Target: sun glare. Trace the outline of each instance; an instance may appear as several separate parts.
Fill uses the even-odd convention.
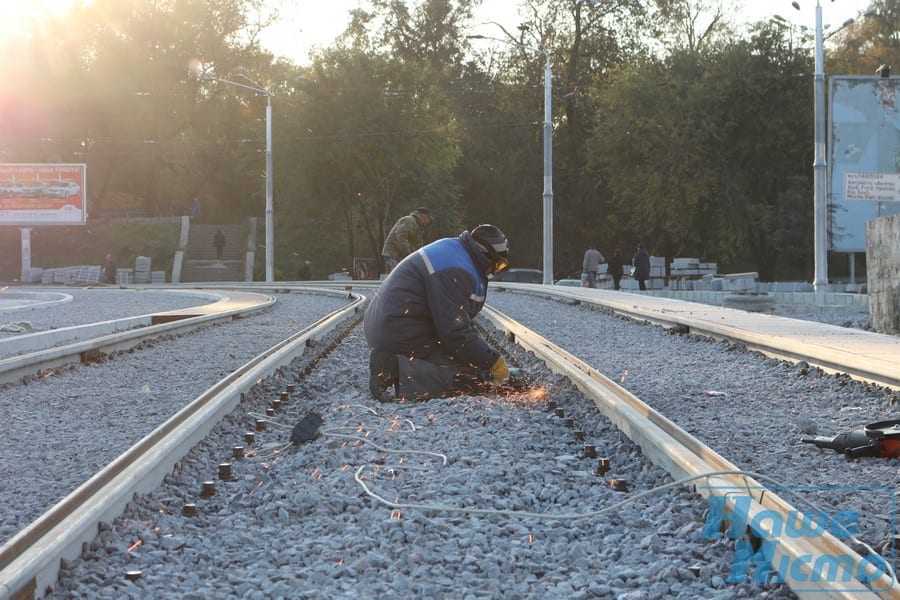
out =
[[[47,18],[63,16],[75,6],[79,4],[84,5],[90,4],[92,0],[0,0],[0,35],[4,36],[27,31],[34,25]]]

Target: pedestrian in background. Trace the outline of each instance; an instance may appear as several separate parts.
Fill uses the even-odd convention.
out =
[[[616,248],[613,255],[609,261],[608,266],[608,273],[612,276],[615,290],[620,290],[620,282],[623,275],[623,254],[621,248]]]
[[[391,229],[385,240],[382,251],[382,255],[385,265],[385,273],[390,273],[397,264],[407,256],[422,247],[423,243],[424,229],[432,220],[430,212],[427,208],[419,207],[406,216],[400,218]]]
[[[114,261],[112,254],[106,254],[106,261],[104,265],[104,282],[108,284],[115,284],[117,280],[117,267]]]
[[[223,260],[224,249],[226,245],[226,239],[221,229],[217,229],[213,239],[213,245],[216,250],[216,255],[217,260]]]
[[[596,248],[595,243],[591,242],[588,249],[585,253],[583,259],[582,271],[583,275],[586,279],[586,287],[592,288],[596,288],[596,278],[599,267],[605,260],[602,254]]]
[[[298,276],[299,280],[303,281],[307,281],[311,280],[311,261],[307,259],[298,269]]]
[[[195,197],[193,203],[192,207],[191,218],[192,222],[199,223],[201,219],[202,209],[201,203],[199,198]]]
[[[638,243],[637,250],[633,258],[632,263],[634,268],[633,277],[638,281],[640,290],[646,290],[646,280],[649,279],[650,271],[650,260],[649,255],[642,244]]]

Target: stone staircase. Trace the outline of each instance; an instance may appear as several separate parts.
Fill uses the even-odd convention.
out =
[[[244,268],[248,231],[247,225],[202,225],[192,224],[190,227],[180,282],[244,281]],[[216,260],[216,249],[213,245],[213,238],[219,228],[224,235],[226,242],[222,260]]]

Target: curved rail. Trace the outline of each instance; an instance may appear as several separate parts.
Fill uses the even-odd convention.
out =
[[[482,314],[512,340],[535,354],[555,372],[565,375],[654,462],[678,480],[696,477],[703,485],[694,484],[698,494],[717,500],[724,511],[734,512],[737,503],[749,497],[752,505],[745,509],[754,537],[765,541],[775,523],[766,515],[776,515],[784,523],[801,513],[753,477],[746,473],[588,365],[488,306]],[[214,387],[185,409],[185,431],[171,420],[147,437],[146,449],[136,455],[144,465],[120,464],[106,484],[93,483],[100,473],[59,504],[67,503],[75,494],[109,489],[101,503],[77,509],[47,521],[40,536],[29,528],[0,550],[0,598],[17,597],[29,589],[38,591],[55,580],[60,557],[78,555],[80,543],[95,536],[97,523],[119,513],[134,492],[153,488],[180,458],[211,429],[210,419],[217,420],[234,408],[241,391],[254,384],[263,376],[253,370],[238,381]],[[828,531],[812,537],[779,538],[770,561],[799,596],[842,598],[900,598],[892,578],[878,572],[866,583],[857,577],[866,574],[867,559]],[[683,325],[700,332],[678,316],[634,308],[634,299],[624,300],[616,312],[670,326]],[[27,535],[42,539],[57,537],[68,526],[77,532],[64,537],[65,555],[50,542],[36,542],[12,550],[12,543],[24,544]],[[540,289],[543,295],[610,306],[565,290]],[[820,556],[839,574],[817,579],[813,570]],[[356,282],[336,282],[326,287],[345,289],[377,287],[377,281],[360,285]],[[363,299],[357,295],[355,303],[341,312],[344,320],[362,307]],[[844,574],[854,578],[855,589],[848,590]],[[214,400],[216,394],[230,392],[229,400]],[[43,564],[39,569],[30,567],[29,558]],[[830,561],[829,557],[846,557],[850,562]],[[179,437],[169,439],[175,428],[182,432]],[[289,285],[284,291],[310,287]],[[305,346],[306,337],[295,342]],[[139,477],[141,485],[131,482]]]
[[[753,477],[745,474],[736,466],[630,393],[579,359],[494,309],[486,308],[482,314],[511,340],[535,354],[554,372],[565,375],[626,435],[640,447],[649,460],[667,471],[675,479],[699,478],[705,484],[693,486],[703,497],[718,498],[717,506],[725,513],[737,513],[736,502],[747,497],[752,499],[749,506],[742,506],[740,511],[754,528],[752,533],[760,540],[771,539],[775,523],[771,516],[779,515],[782,523],[792,523],[801,513]],[[810,537],[778,537],[778,544],[771,544],[772,556],[770,563],[777,566],[783,579],[799,595],[821,598],[823,592],[832,598],[900,598],[900,594],[892,577],[874,572],[869,582],[860,581],[859,574],[869,575],[869,561],[832,534],[827,528]],[[838,571],[823,578],[814,568],[826,563]]]
[[[351,303],[281,342],[213,386],[137,443],[0,548],[0,600],[38,596],[57,579],[61,558],[71,559],[80,555],[82,543],[96,538],[100,521],[110,521],[121,513],[134,494],[154,489],[189,450],[206,436],[219,421],[237,406],[242,394],[301,355],[318,341],[356,316],[365,302],[364,296],[350,294]]]
[[[267,309],[276,301],[274,297],[256,292],[230,291],[226,294],[221,292],[203,294],[219,300],[212,303],[188,308],[58,329],[8,338],[0,339],[0,350],[7,347],[26,352],[0,359],[0,383],[11,382],[38,371],[72,363],[97,361],[103,354],[129,349],[149,340],[165,335],[185,333],[197,328]]]

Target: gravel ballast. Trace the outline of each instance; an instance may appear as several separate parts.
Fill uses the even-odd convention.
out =
[[[607,514],[583,516],[672,480],[645,460],[636,447],[593,410],[573,388],[518,349],[504,348],[513,363],[538,376],[614,469],[599,478],[571,431],[535,398],[518,395],[462,397],[411,404],[378,405],[370,399],[366,387],[367,349],[357,328],[305,377],[300,363],[280,381],[268,381],[187,458],[158,490],[141,496],[87,548],[83,559],[66,564],[56,597],[321,598],[345,597],[576,598],[748,598],[792,596],[784,586],[727,581],[735,543],[702,538],[706,504],[683,486],[628,503]],[[851,463],[798,440],[812,433],[831,435],[888,417],[894,403],[891,392],[761,356],[735,345],[667,331],[583,307],[491,291],[488,302],[596,367],[739,465],[787,484],[898,485],[895,461],[865,459]],[[233,462],[234,481],[218,482],[215,497],[198,498],[202,482],[216,478],[216,470],[267,404],[290,381],[298,389],[267,431],[259,433],[248,458]],[[888,536],[889,508],[877,494],[862,503],[858,495],[830,492],[811,495],[830,512],[850,507],[863,515],[860,537],[878,550]],[[312,442],[285,449],[292,426],[313,409],[323,416],[322,435]],[[209,346],[168,352],[166,361],[209,360]],[[460,513],[447,507],[569,515],[558,520],[530,515]],[[391,502],[422,504],[428,508],[393,508],[370,496],[354,478],[357,471],[371,490]],[[184,503],[197,503],[198,517],[181,516]],[[614,491],[610,479],[627,481],[628,493]],[[134,582],[124,578],[129,569],[142,571]],[[807,491],[788,500],[811,500]],[[282,307],[300,295],[284,295]],[[117,368],[119,357],[100,368]]]
[[[277,294],[278,302],[270,311],[208,327],[190,335],[146,343],[133,352],[118,353],[113,360],[54,370],[21,383],[0,386],[0,419],[5,425],[6,435],[0,438],[0,507],[0,544],[8,539],[150,431],[233,370],[286,337],[347,303],[345,298],[315,294]],[[177,293],[136,293],[125,291],[72,289],[73,302],[15,313],[48,328],[144,314],[211,302],[207,297]]]

